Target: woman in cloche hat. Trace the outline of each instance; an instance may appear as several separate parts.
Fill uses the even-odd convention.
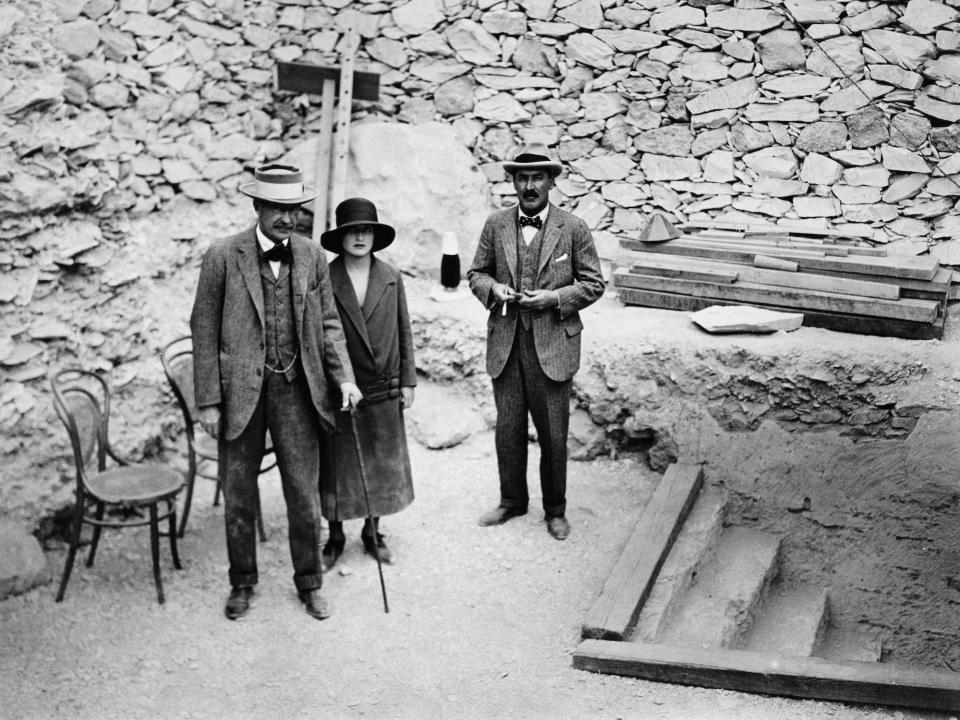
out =
[[[412,337],[401,272],[397,268],[373,255],[393,243],[395,228],[379,222],[375,205],[365,198],[350,198],[340,203],[335,210],[336,227],[321,235],[321,246],[338,255],[329,265],[331,283],[346,337],[349,356],[363,397],[355,416],[367,486],[370,519],[365,522],[361,536],[366,553],[392,563],[393,556],[379,531],[379,517],[400,511],[412,502],[414,496],[403,416],[404,409],[412,406],[416,379]],[[326,568],[334,565],[346,546],[342,521],[368,516],[351,420],[341,412],[327,454],[328,461],[321,473],[321,494],[323,513],[329,522],[330,536],[322,551]]]

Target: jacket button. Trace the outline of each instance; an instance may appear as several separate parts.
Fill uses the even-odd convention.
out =
[[[259,378],[262,374],[261,369],[257,369],[256,372],[256,374]]]
[[[264,343],[260,343],[259,348],[260,349],[262,350],[266,348],[265,347]]]

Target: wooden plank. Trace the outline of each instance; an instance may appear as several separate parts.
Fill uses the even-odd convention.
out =
[[[938,339],[942,338],[945,321],[944,313],[933,323],[920,323],[882,318],[803,310],[804,326],[849,333],[918,340]],[[679,294],[627,288],[621,288],[618,294],[621,301],[626,305],[630,305],[688,312],[696,311],[714,305],[743,304],[732,301],[712,299]],[[753,306],[781,311],[785,310],[782,306],[751,302]]]
[[[581,630],[584,638],[624,639],[634,626],[641,608],[654,584],[656,577],[698,494],[703,481],[703,470],[699,465],[677,463],[668,467],[656,490],[645,508],[637,525],[606,581],[600,595],[588,613]]]
[[[799,269],[797,263],[792,261],[760,254],[754,256],[753,265],[758,268],[788,272],[795,272]]]
[[[317,197],[313,203],[313,209],[314,217],[312,231],[313,240],[319,245],[321,235],[329,227],[327,223],[329,212],[331,163],[335,81],[330,79],[324,79],[321,96],[321,124],[316,155],[316,179]]]
[[[338,96],[337,107],[336,133],[333,152],[333,168],[331,184],[329,227],[335,227],[335,205],[346,197],[346,180],[349,149],[349,131],[352,108],[352,88],[354,72],[354,58],[358,45],[358,35],[354,27],[350,27],[346,30],[343,54],[341,61],[341,79]]]
[[[758,234],[743,234],[729,233],[725,231],[699,231],[691,233],[686,233],[685,237],[718,240],[736,241],[741,240],[745,242],[771,244],[784,247],[794,247],[798,249],[818,249],[846,255],[859,255],[883,257],[888,255],[886,248],[878,247],[860,246],[848,243],[840,244],[833,239],[818,239],[789,236]]]
[[[663,256],[664,260],[653,258],[635,263],[630,267],[632,271],[644,274],[655,275],[666,277],[681,277],[689,279],[695,279],[710,280],[715,282],[732,283],[738,279],[738,269],[728,265],[724,267],[718,263],[711,264],[705,263],[697,265],[695,259],[693,263],[680,263],[670,262],[672,256]]]
[[[770,249],[766,254],[796,261],[800,268],[812,270],[830,270],[872,275],[884,275],[902,278],[929,280],[935,276],[939,267],[938,259],[929,256],[905,257],[816,257],[814,253],[784,249]],[[621,245],[626,248],[648,252],[706,257],[741,262],[752,263],[755,252],[721,248],[681,239],[646,245],[621,238]]]
[[[643,289],[684,294],[715,299],[721,299],[748,304],[760,303],[783,309],[806,309],[838,313],[898,319],[914,322],[931,323],[937,318],[939,304],[930,300],[902,299],[895,301],[795,288],[777,287],[739,281],[733,284],[712,283],[707,281],[641,275],[619,270],[614,272],[614,285],[618,287]]]
[[[276,66],[276,86],[278,90],[302,93],[318,94],[322,89],[325,80],[333,80],[336,85],[335,90],[339,90],[341,72],[339,67],[326,67],[304,63],[290,62],[278,62]],[[375,101],[379,99],[379,75],[375,73],[355,71],[350,82],[352,97],[358,100]]]
[[[679,227],[738,230],[751,233],[784,233],[822,237],[872,239],[872,235],[837,229],[818,229],[786,224],[752,223],[713,220],[705,221],[688,220]]]
[[[844,278],[830,277],[814,273],[800,272],[784,272],[759,268],[744,267],[738,271],[738,277],[741,281],[763,285],[782,286],[836,293],[895,300],[901,296],[898,284],[874,282]]]
[[[582,641],[573,654],[572,665],[577,669],[657,681],[774,695],[835,701],[913,707],[944,711],[960,711],[960,674],[934,667],[909,667],[878,663],[854,662],[840,663],[813,657],[803,657],[733,650],[705,650],[698,648],[589,639]]]

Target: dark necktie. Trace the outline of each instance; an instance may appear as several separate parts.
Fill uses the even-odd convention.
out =
[[[540,229],[542,224],[540,215],[530,217],[522,214],[519,214],[519,223],[521,228],[525,226],[531,226],[537,229]]]
[[[292,259],[290,250],[288,246],[282,243],[274,243],[273,247],[264,252],[265,259],[270,262],[279,262],[283,264],[290,264]]]

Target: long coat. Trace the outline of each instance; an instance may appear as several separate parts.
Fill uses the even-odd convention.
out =
[[[532,327],[537,354],[543,371],[549,379],[560,382],[570,379],[579,368],[582,324],[579,311],[601,298],[605,287],[594,242],[585,221],[551,204],[543,227],[541,251],[534,288],[557,291],[560,301],[559,312],[532,313]],[[517,207],[512,207],[490,214],[483,228],[473,263],[467,274],[472,292],[489,310],[486,367],[491,377],[497,378],[503,370],[514,342],[519,313],[517,303],[508,303],[506,315],[492,297],[492,287],[499,282],[517,290],[519,281],[517,243],[518,232]]]
[[[263,290],[261,282],[257,236],[254,226],[238,234],[215,242],[203,256],[195,301],[190,321],[193,340],[195,392],[197,407],[220,405],[224,440],[234,440],[249,422],[261,393],[266,352]],[[354,380],[341,323],[332,292],[328,267],[323,250],[306,237],[294,234],[288,240],[293,258],[291,273],[294,315],[303,371],[322,427],[331,428],[335,425],[334,404],[338,398],[331,397],[331,386]]]
[[[361,308],[341,256],[330,263],[331,284],[344,329],[350,359],[364,398],[354,417],[357,423],[372,515],[379,516],[395,513],[413,502],[413,489],[399,388],[416,386],[416,377],[412,336],[401,272],[390,264],[371,256],[367,293]],[[324,515],[330,520],[344,520],[367,516],[356,452],[355,440],[349,416],[340,412],[335,433],[329,436],[329,450],[321,480],[321,497]]]

